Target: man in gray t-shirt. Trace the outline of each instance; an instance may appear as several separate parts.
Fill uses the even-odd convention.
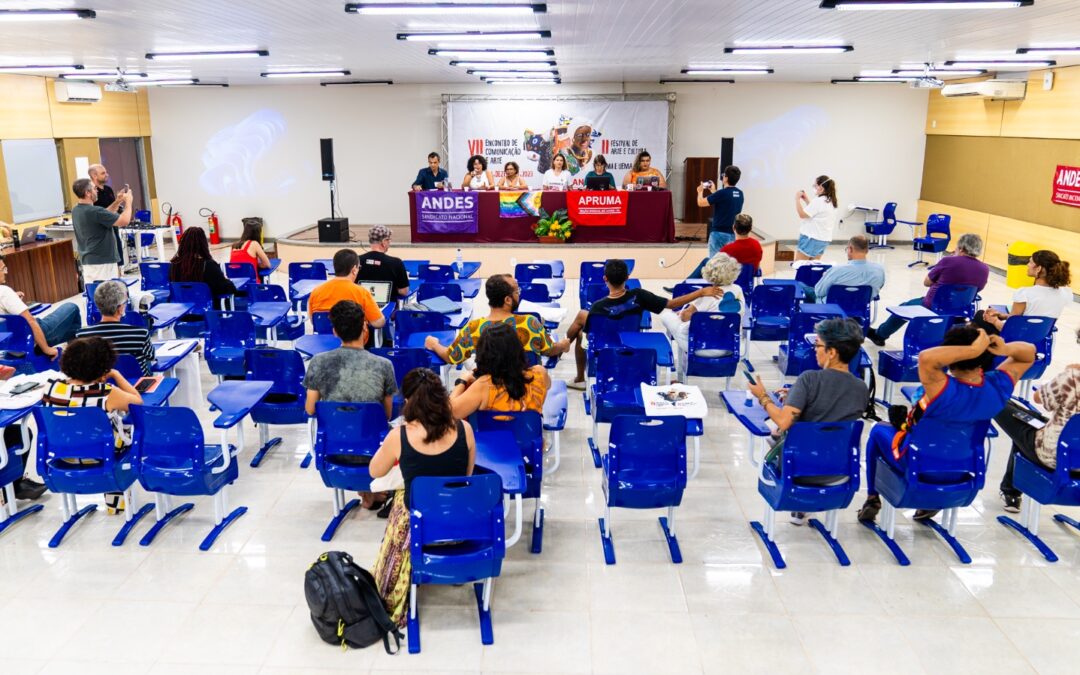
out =
[[[118,278],[120,257],[116,242],[115,229],[128,226],[131,216],[132,196],[130,192],[121,192],[126,208],[125,213],[119,214],[94,204],[97,194],[97,189],[93,182],[86,178],[81,178],[74,182],[72,189],[79,202],[72,208],[72,222],[83,274],[84,284]]]

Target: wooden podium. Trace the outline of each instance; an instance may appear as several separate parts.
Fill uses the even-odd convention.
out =
[[[72,240],[51,240],[22,245],[19,249],[10,248],[4,249],[4,258],[9,270],[7,281],[8,286],[25,294],[24,301],[33,302],[56,303],[79,294],[79,278],[76,266]]]
[[[705,223],[711,219],[711,208],[697,206],[697,188],[702,182],[710,180],[719,185],[719,157],[686,157],[684,161],[684,188],[683,223]]]

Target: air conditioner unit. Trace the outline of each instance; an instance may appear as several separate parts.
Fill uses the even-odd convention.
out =
[[[1023,80],[987,80],[983,81],[952,84],[945,85],[941,90],[942,97],[975,97],[1005,100],[1021,100],[1025,99],[1027,82]]]
[[[94,83],[70,81],[58,81],[55,82],[55,95],[58,102],[65,103],[92,103],[100,101],[102,97],[101,89],[99,85]]]

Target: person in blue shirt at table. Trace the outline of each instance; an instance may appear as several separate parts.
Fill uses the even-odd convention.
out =
[[[704,265],[716,255],[726,245],[735,240],[734,223],[736,216],[742,212],[744,201],[744,194],[742,190],[735,187],[741,177],[741,170],[736,166],[732,165],[725,168],[721,176],[721,188],[717,191],[710,180],[697,186],[697,206],[704,208],[712,205],[713,213],[708,229],[708,257],[704,259],[688,278],[699,278]],[[709,194],[705,194],[706,189],[710,190]]]
[[[830,267],[823,275],[813,289],[804,286],[804,296],[808,302],[813,302],[816,298],[823,302],[827,299],[829,289],[834,286],[870,286],[872,290],[872,297],[877,297],[885,281],[885,270],[880,264],[868,261],[869,241],[864,235],[856,235],[849,239],[846,249],[848,264]]]
[[[442,188],[448,184],[449,177],[448,172],[444,169],[440,168],[440,155],[432,151],[428,156],[428,168],[420,170],[412,185],[413,191],[428,190]]]
[[[866,444],[866,479],[869,496],[857,515],[860,521],[873,522],[882,506],[875,484],[877,461],[879,457],[897,471],[904,472],[908,460],[907,433],[924,419],[938,419],[952,425],[967,425],[994,418],[1009,402],[1015,385],[1033,363],[1036,354],[1034,346],[1025,342],[1005,343],[1000,336],[988,336],[984,330],[969,323],[951,328],[946,334],[941,346],[923,350],[919,355],[918,372],[924,393],[899,427],[891,423],[878,423],[872,428]],[[932,518],[937,510],[917,510],[914,518],[920,520]],[[996,369],[992,369],[995,357],[1007,357]],[[899,406],[890,410],[890,419],[899,418],[894,412]]]

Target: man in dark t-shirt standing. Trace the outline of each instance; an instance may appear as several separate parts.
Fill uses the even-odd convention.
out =
[[[699,185],[697,189],[697,205],[702,208],[710,206],[714,209],[708,232],[708,255],[688,278],[699,278],[704,265],[726,245],[735,240],[735,235],[733,227],[736,216],[743,211],[744,195],[741,189],[735,187],[741,177],[741,170],[736,166],[732,165],[725,168],[721,177],[721,189],[705,194],[706,184]]]
[[[401,259],[387,254],[391,241],[391,229],[383,225],[374,225],[369,230],[369,251],[359,257],[359,270],[356,278],[358,282],[365,281],[390,281],[398,296],[405,297],[409,295],[409,283],[406,269]]]

